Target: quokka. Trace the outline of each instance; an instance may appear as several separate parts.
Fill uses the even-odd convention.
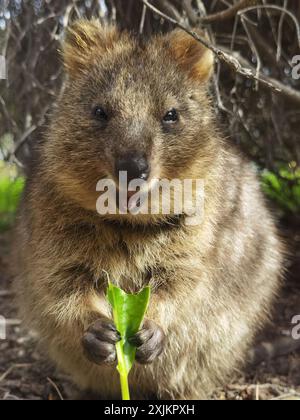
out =
[[[223,383],[244,360],[246,352],[258,329],[265,322],[280,284],[283,261],[282,246],[271,215],[265,203],[253,165],[237,150],[224,139],[217,128],[208,88],[213,69],[213,54],[183,31],[177,30],[144,42],[114,27],[102,27],[98,21],[79,20],[69,28],[63,46],[66,81],[64,91],[53,112],[47,135],[38,148],[38,157],[31,170],[19,215],[17,253],[19,271],[16,282],[21,311],[29,326],[37,331],[42,346],[59,368],[71,375],[80,389],[91,392],[103,399],[120,398],[119,379],[116,370],[115,344],[119,337],[111,319],[111,313],[105,297],[107,271],[113,281],[125,290],[135,293],[150,283],[153,291],[147,319],[141,331],[132,339],[138,347],[136,365],[131,375],[133,398],[188,399],[209,398],[217,386]],[[96,211],[96,185],[99,179],[117,179],[120,170],[127,171],[130,179],[143,179],[150,183],[152,179],[203,179],[205,184],[205,212],[201,226],[191,226],[185,223],[185,215],[118,215],[100,216]]]

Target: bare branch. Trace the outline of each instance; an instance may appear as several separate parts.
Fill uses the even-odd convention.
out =
[[[300,25],[296,16],[291,12],[287,10],[283,7],[272,5],[260,5],[262,6],[249,7],[239,11],[237,15],[241,15],[254,10],[272,10],[280,12],[287,15],[288,16],[292,19],[295,25],[297,33],[298,44],[300,49]]]
[[[258,0],[241,0],[240,2],[225,10],[221,12],[220,12],[210,15],[204,17],[200,20],[202,24],[208,24],[219,21],[223,21],[235,18],[237,12],[248,7],[257,5],[261,2]]]
[[[276,91],[279,92],[288,99],[296,103],[300,104],[300,91],[298,91],[290,87],[275,79],[265,75],[261,74],[260,76],[260,80],[262,80],[275,87]],[[251,64],[237,52],[233,53],[237,60],[244,66],[250,68],[252,72],[255,72],[255,70]]]
[[[256,75],[256,71],[252,68],[244,67],[238,59],[229,53],[211,44],[208,40],[201,36],[197,33],[189,29],[184,25],[172,18],[162,12],[154,6],[150,4],[148,0],[141,0],[145,6],[146,6],[151,10],[162,18],[172,23],[177,27],[183,30],[205,46],[213,52],[217,58],[228,66],[241,76],[257,81],[276,92],[280,93],[282,85],[279,83],[273,83],[273,79],[265,77],[260,77]],[[293,95],[293,97],[297,97],[297,95]]]
[[[145,21],[147,9],[145,5],[144,5],[141,18],[140,27],[140,34],[142,34],[144,30]]]

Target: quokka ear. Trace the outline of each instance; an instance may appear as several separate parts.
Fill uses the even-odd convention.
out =
[[[213,72],[214,60],[213,52],[207,48],[193,37],[184,31],[177,29],[167,35],[167,41],[172,55],[182,69],[187,72],[190,78],[205,82],[209,80]],[[203,36],[203,32],[197,31],[199,35]]]
[[[102,26],[98,20],[88,20],[83,19],[75,21],[67,30],[63,44],[63,56],[65,67],[71,76],[74,76],[88,68],[91,61],[94,57],[99,57],[109,50],[113,48],[114,44],[119,38],[119,32],[115,27],[107,26]]]

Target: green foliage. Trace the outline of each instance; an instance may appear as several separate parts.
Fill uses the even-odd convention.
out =
[[[20,197],[24,187],[24,178],[16,176],[15,174],[12,174],[11,170],[7,170],[3,165],[0,168],[0,232],[5,230],[9,228],[12,224],[14,220]]]
[[[127,294],[121,289],[110,283],[107,292],[107,298],[113,309],[113,316],[116,327],[121,336],[121,341],[116,346],[118,361],[118,370],[120,375],[122,394],[123,400],[129,400],[130,396],[128,382],[128,375],[135,361],[136,349],[129,343],[128,339],[134,336],[139,331],[149,304],[150,296],[150,287],[147,287],[138,294]]]
[[[277,174],[267,170],[262,173],[262,181],[263,189],[267,196],[277,203],[277,204],[285,213],[300,214],[300,168],[295,163],[291,163],[289,166],[280,168]]]

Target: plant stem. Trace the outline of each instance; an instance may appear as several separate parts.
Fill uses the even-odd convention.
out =
[[[130,399],[130,395],[128,383],[128,376],[126,375],[120,375],[121,388],[122,396],[122,400],[125,401],[129,401]]]
[[[124,357],[124,353],[123,348],[124,344],[124,340],[122,340],[116,344],[116,348],[118,361],[118,370],[120,375],[120,379],[122,396],[122,400],[127,401],[131,400],[130,399],[130,394],[128,382],[128,375],[126,371],[126,367]]]

